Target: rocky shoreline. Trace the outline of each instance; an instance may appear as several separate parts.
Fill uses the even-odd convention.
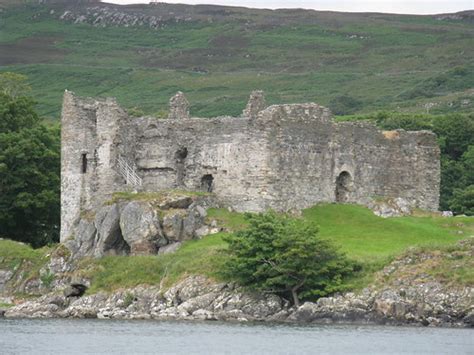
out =
[[[36,278],[28,276],[31,263],[18,264],[15,269],[0,270],[0,317],[13,318],[88,318],[113,319],[197,320],[282,322],[299,324],[336,323],[380,324],[450,327],[474,327],[474,288],[468,276],[464,281],[453,279],[453,269],[469,270],[474,252],[474,238],[469,238],[448,249],[413,249],[393,261],[377,273],[369,286],[358,292],[348,292],[320,298],[315,302],[305,302],[299,308],[292,307],[289,301],[273,294],[258,294],[242,288],[233,283],[219,282],[203,276],[195,275],[188,276],[169,288],[159,284],[140,286],[90,294],[84,292],[93,280],[93,275],[88,276],[66,248],[60,245],[48,255],[48,262],[40,269]]]
[[[89,318],[112,319],[198,320],[283,322],[304,324],[315,323],[342,323],[461,327],[474,327],[474,309],[473,305],[474,289],[469,287],[455,290],[448,290],[439,283],[435,282],[406,287],[388,288],[377,290],[368,288],[359,294],[349,293],[319,299],[316,303],[306,302],[296,309],[283,299],[275,295],[261,295],[247,292],[233,284],[213,282],[203,276],[193,276],[187,278],[163,293],[159,287],[138,286],[132,289],[124,289],[109,294],[102,292],[77,298],[69,298],[57,293],[51,293],[34,300],[30,300],[1,311],[0,315],[9,318]]]

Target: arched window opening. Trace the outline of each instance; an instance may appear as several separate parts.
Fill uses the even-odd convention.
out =
[[[339,174],[339,175],[336,180],[336,189],[335,193],[336,197],[336,202],[340,202],[343,203],[348,201],[349,199],[349,195],[351,191],[352,183],[352,178],[349,172],[345,171],[344,171]]]
[[[201,179],[201,190],[207,192],[212,192],[213,190],[213,181],[214,179],[212,175],[210,174],[205,174]]]

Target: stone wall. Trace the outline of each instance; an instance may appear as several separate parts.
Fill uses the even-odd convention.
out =
[[[70,236],[72,226],[79,218],[82,212],[97,208],[115,191],[120,191],[126,188],[120,174],[116,171],[117,145],[120,131],[124,123],[128,118],[124,110],[120,108],[113,99],[99,100],[77,98],[70,92],[66,91],[64,95],[61,126],[61,241]]]
[[[188,118],[188,102],[181,92],[171,100],[172,114],[167,120],[151,117],[131,118],[111,99],[103,100],[79,99],[65,92],[62,121],[62,240],[70,234],[70,226],[76,222],[83,210],[93,209],[102,204],[116,191],[129,189],[117,168],[117,157],[122,157],[132,164],[143,181],[141,191],[156,191],[174,189],[213,192],[222,203],[240,211],[260,211],[271,208],[283,211],[308,207],[320,202],[341,202],[366,203],[376,197],[404,197],[414,206],[431,210],[438,209],[440,171],[439,152],[435,136],[432,132],[381,131],[371,124],[362,122],[333,123],[329,110],[316,104],[275,105],[265,108],[263,93],[254,91],[242,117]],[[88,167],[86,173],[82,172],[82,154],[86,154]],[[181,111],[183,117],[174,117]]]

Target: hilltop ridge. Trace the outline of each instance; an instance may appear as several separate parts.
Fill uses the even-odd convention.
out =
[[[451,14],[429,15],[399,15],[375,13],[346,13],[297,9],[256,9],[210,5],[159,4],[153,5],[118,5],[89,1],[72,2],[64,1],[0,1],[3,8],[0,41],[0,70],[19,72],[30,76],[34,96],[38,98],[41,113],[54,118],[58,117],[61,95],[65,88],[84,96],[115,96],[122,105],[149,113],[155,113],[165,109],[168,97],[179,90],[185,92],[194,104],[191,110],[195,116],[237,115],[249,92],[255,89],[266,90],[270,104],[314,101],[330,107],[343,107],[338,114],[366,113],[381,110],[440,113],[473,111],[474,103],[474,31],[472,10]]]

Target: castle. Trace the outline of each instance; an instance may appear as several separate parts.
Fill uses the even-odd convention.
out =
[[[149,117],[132,118],[112,99],[99,100],[77,97],[71,92],[65,91],[63,104],[61,140],[61,242],[66,239],[83,211],[96,209],[109,199],[114,192],[132,190],[149,192],[170,189],[212,192],[225,205],[240,211],[262,211],[269,208],[281,211],[306,208],[321,202],[334,202],[367,203],[375,197],[401,197],[409,201],[412,206],[430,210],[438,209],[440,176],[439,150],[435,135],[429,131],[407,132],[402,130],[381,131],[369,122],[334,122],[328,109],[313,103],[266,106],[262,91],[254,91],[241,117],[194,118],[189,116],[189,105],[183,94],[179,93],[171,99],[168,120]]]

